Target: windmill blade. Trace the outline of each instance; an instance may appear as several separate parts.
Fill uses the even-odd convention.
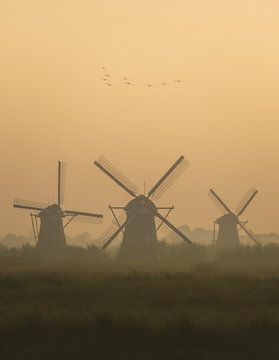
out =
[[[223,208],[229,212],[227,213],[232,213],[232,212],[229,208],[217,194],[213,189],[210,189],[209,192],[210,195],[213,195],[213,200],[217,199],[219,204],[221,204]]]
[[[102,248],[103,250],[107,248],[110,244],[117,236],[122,230],[122,229],[130,223],[137,215],[139,211],[137,211],[128,219],[120,226],[118,228],[110,237],[105,243]]]
[[[158,231],[158,232],[162,234],[162,236],[160,239],[158,235],[158,241],[170,242],[170,240],[174,239],[178,236],[175,234],[163,223],[163,224]],[[156,220],[156,225],[158,226],[160,220],[158,219],[157,218],[158,222]]]
[[[71,217],[73,222],[75,222],[87,224],[101,224],[102,222],[102,218],[88,216],[80,215],[67,215],[67,217]]]
[[[61,165],[62,165],[61,161],[58,161],[58,186],[57,201],[59,208],[61,204]]]
[[[156,216],[164,223],[176,234],[185,241],[191,244],[192,244],[192,241],[187,237],[171,223],[164,217],[158,212],[155,212],[155,216]]]
[[[177,174],[178,172],[179,176],[182,172],[180,172],[182,168],[184,170],[188,165],[189,167],[189,163],[184,156],[180,156],[179,158],[170,168],[159,180],[148,193],[148,198],[152,198],[156,197],[156,193],[160,192],[160,189],[164,188],[165,193],[166,189],[163,185],[167,182],[168,185],[172,184],[173,181],[172,181],[166,182],[173,177],[176,179],[178,177]]]
[[[38,202],[30,201],[22,199],[15,199],[14,202],[13,207],[18,208],[26,209],[30,210],[41,211],[45,209],[48,205],[47,204]]]
[[[120,181],[134,192],[136,193],[138,189],[136,185],[123,174],[107,159],[103,156],[101,156],[97,161],[112,174],[120,180]]]
[[[68,217],[68,221],[65,223],[64,228],[65,228],[72,222],[88,223],[92,224],[98,224],[102,222],[103,216],[104,215],[99,214],[84,212],[68,210],[67,210],[63,212],[64,217],[65,216]]]
[[[98,218],[102,219],[104,215],[96,213],[85,212],[70,210],[66,210],[65,209],[64,214],[71,216],[80,216],[91,217]]]
[[[110,204],[109,207],[109,208],[112,214],[114,219],[118,226],[118,227],[122,226],[119,224],[125,219],[123,219],[125,215],[125,212],[121,211],[123,212],[118,216],[117,217],[115,212],[116,208],[111,206]],[[124,235],[123,229],[122,232]]]
[[[37,244],[38,233],[36,231],[36,225],[34,217],[34,216],[32,213],[30,214],[32,227],[33,233],[35,243],[35,247]]]
[[[59,161],[58,162],[58,175],[57,194],[57,202],[59,207],[64,204],[65,186],[65,182],[67,165],[65,162]]]
[[[93,163],[97,166],[97,167],[107,175],[113,180],[121,187],[131,195],[131,196],[136,197],[137,189],[137,187],[125,176],[117,169],[103,156]]]
[[[58,187],[57,192],[58,190],[57,200],[58,206],[60,206],[64,204],[65,194],[65,186],[66,180],[67,164],[63,161],[58,161]]]
[[[127,224],[128,222],[128,220],[126,220],[121,226],[117,228],[117,229],[110,237],[105,243],[102,247],[103,250],[105,250],[117,236]]]
[[[76,223],[91,224],[100,224],[102,223],[102,219],[101,218],[91,217],[80,215],[67,215],[67,218],[68,220],[65,225],[64,228],[70,224],[72,222]]]
[[[104,242],[109,238],[111,237],[113,233],[117,230],[118,226],[115,222],[111,223],[109,227],[96,239],[96,243],[98,247],[103,247]]]
[[[249,232],[243,224],[240,223],[242,222],[238,222],[239,225],[246,234],[256,243],[256,245],[260,246],[260,243],[255,239],[254,235],[252,235],[250,231]]]
[[[238,211],[237,216],[239,216],[243,213],[254,198],[257,195],[258,191],[253,189],[251,195],[251,192],[249,192],[249,196],[248,193],[245,198],[246,201],[244,202],[243,200],[244,204],[245,205],[242,205],[241,209]],[[248,200],[247,198],[248,197]]]
[[[183,172],[188,165],[186,163],[185,165],[179,168],[179,170],[175,171],[175,173],[169,177],[155,193],[156,194],[152,195],[152,199],[157,201],[167,190],[173,183]]]
[[[164,217],[165,219],[168,218],[168,217],[174,208],[174,206],[170,207]],[[156,226],[156,232],[165,224],[161,221],[159,225]],[[158,211],[158,208],[157,209]]]
[[[159,227],[158,230],[158,232],[162,234],[164,236],[158,240],[161,241],[170,242],[172,243],[176,242],[180,242],[181,240],[180,236],[179,236],[170,229],[165,223],[161,222],[161,220],[157,218],[155,218],[155,222],[157,227]]]

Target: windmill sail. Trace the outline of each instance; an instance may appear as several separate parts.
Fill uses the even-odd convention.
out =
[[[185,241],[191,244],[192,242],[189,238],[178,229],[168,220],[164,217],[158,212],[157,211],[156,215],[159,219],[163,221],[173,232]]]
[[[125,190],[131,195],[135,197],[137,193],[137,187],[125,176],[103,156],[98,159],[98,160],[94,162],[95,165],[113,180],[121,187]]]
[[[238,216],[242,215],[244,211],[245,211],[248,206],[252,201],[256,195],[257,195],[258,191],[254,189],[251,189],[246,195],[240,204],[237,209],[237,214]]]
[[[107,241],[115,232],[119,227],[116,223],[113,223],[97,238],[96,242],[97,246],[102,248]]]
[[[162,223],[160,219],[156,218],[156,225],[159,232],[163,237],[160,238],[160,241],[164,241],[168,243],[179,243],[181,242],[181,238],[175,233],[164,223]]]
[[[13,206],[16,208],[20,208],[32,210],[39,211],[41,211],[47,207],[47,205],[46,203],[31,201],[17,198],[17,199],[14,200],[14,202]]]
[[[239,222],[239,225],[241,228],[250,238],[251,239],[256,243],[256,245],[260,246],[260,244],[256,239],[254,235],[251,230],[248,230],[244,225]]]
[[[72,210],[66,210],[65,209],[64,214],[69,215],[81,216],[85,216],[95,218],[103,219],[103,215],[101,214],[96,213],[84,212]]]
[[[152,200],[157,200],[166,190],[177,178],[185,169],[188,165],[189,167],[189,162],[186,160],[184,156],[180,156],[179,158],[171,167],[159,180],[148,193],[148,197],[154,199]]]
[[[70,219],[68,221],[69,223],[72,222],[88,224],[100,224],[102,223],[102,219],[98,217],[94,217],[82,215],[69,214],[65,216]]]
[[[57,193],[57,198],[58,206],[59,206],[63,205],[65,196],[65,189],[66,175],[67,165],[65,162],[59,161],[58,162],[58,181],[57,188],[58,186]]]
[[[209,192],[209,194],[217,206],[222,210],[226,209],[225,210],[229,213],[233,213],[232,212],[230,209],[224,202],[217,194],[213,189],[210,189]]]
[[[189,165],[186,163],[183,164],[185,165],[182,165],[174,171],[166,181],[158,189],[152,196],[152,199],[155,200],[159,200],[169,188],[184,171]]]

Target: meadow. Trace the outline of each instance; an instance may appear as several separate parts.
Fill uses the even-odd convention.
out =
[[[276,359],[279,355],[279,250],[278,246],[254,247],[242,247],[229,251],[218,251],[212,247],[179,245],[162,248],[160,259],[155,263],[123,263],[90,249],[69,248],[64,255],[56,259],[40,258],[32,248],[0,250],[0,359],[81,359],[86,358],[107,359]]]

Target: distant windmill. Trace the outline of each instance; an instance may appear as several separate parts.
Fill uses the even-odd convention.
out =
[[[213,189],[210,189],[210,194],[220,207],[227,212],[226,214],[217,219],[214,223],[214,244],[226,247],[235,246],[240,244],[239,235],[239,229],[241,229],[258,245],[260,245],[253,235],[245,226],[247,222],[242,222],[238,219],[244,212],[247,208],[258,192],[257,190],[252,190],[248,197],[242,206],[240,210],[235,213],[230,210],[230,209],[224,202],[217,194]],[[219,230],[218,235],[215,241],[215,226],[216,222],[219,226]]]
[[[122,231],[123,237],[120,256],[123,258],[146,258],[153,259],[157,257],[158,244],[157,231],[163,224],[172,232],[185,241],[191,243],[189,239],[170,222],[166,219],[174,207],[157,207],[153,201],[159,199],[189,164],[185,157],[181,156],[150,190],[147,195],[137,195],[137,187],[123,175],[107,160],[103,157],[94,162],[95,165],[115,182],[133,198],[125,207],[115,207],[109,206],[117,225],[114,225],[105,232],[101,239],[102,243],[102,248],[105,250]],[[117,218],[115,212],[118,209],[123,209],[126,214],[126,220],[121,224],[121,218]],[[165,217],[158,211],[161,210],[167,210]],[[156,228],[155,221],[156,217],[161,223]]]
[[[103,215],[72,210],[62,210],[61,206],[63,201],[62,200],[63,191],[62,186],[62,162],[58,160],[58,174],[57,197],[57,203],[49,205],[35,202],[18,199],[14,200],[14,207],[24,209],[35,211],[35,213],[31,213],[31,218],[35,241],[38,249],[45,255],[52,255],[59,254],[62,249],[66,247],[66,242],[64,230],[73,220],[81,221],[85,219],[93,221],[100,221],[103,217]],[[40,220],[40,226],[38,226],[38,217]],[[63,219],[66,218],[65,224],[63,224]]]

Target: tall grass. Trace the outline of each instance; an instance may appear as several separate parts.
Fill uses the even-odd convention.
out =
[[[8,250],[3,249],[0,253],[0,359],[20,358],[37,359],[85,358],[168,359],[276,359],[279,354],[278,336],[279,330],[279,251],[277,247],[254,248],[242,247],[228,251],[219,251],[215,248],[198,246],[192,247],[182,245],[163,249],[157,262],[124,263],[97,252],[72,248],[58,258],[51,259],[39,257],[34,249]]]

